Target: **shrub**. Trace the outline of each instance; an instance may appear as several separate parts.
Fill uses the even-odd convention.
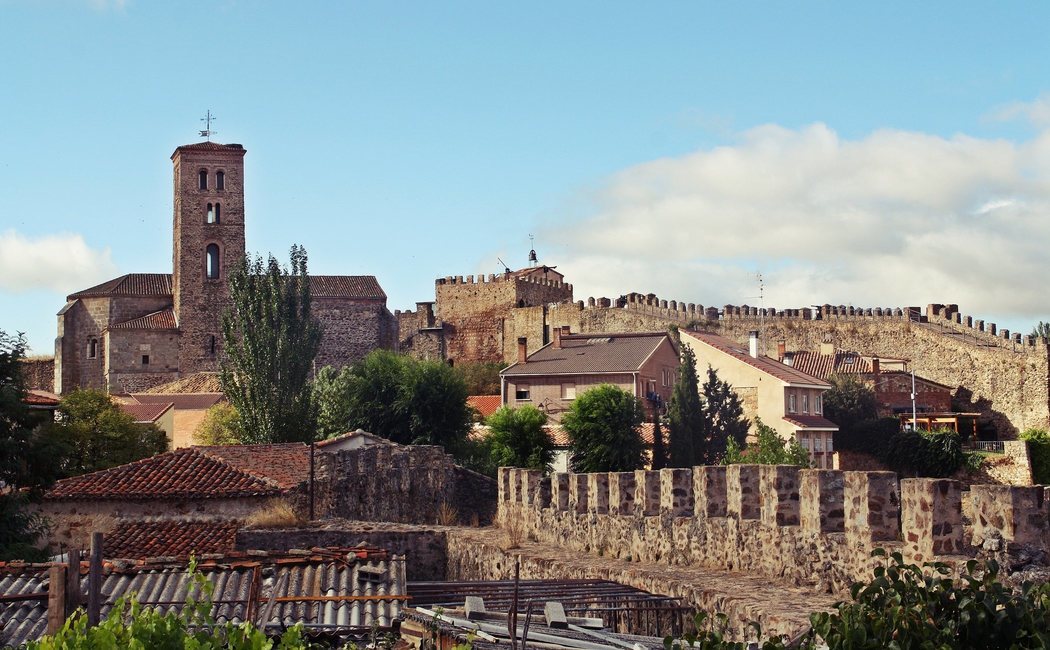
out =
[[[900,423],[897,418],[887,417],[888,418],[870,419],[856,422],[849,426],[843,426],[834,435],[835,446],[840,450],[851,451],[867,454],[879,459],[884,459],[888,453],[892,439],[900,430]]]
[[[306,523],[305,518],[293,508],[291,504],[283,499],[273,499],[265,506],[249,515],[246,521],[246,526],[250,528],[274,529],[298,527]]]
[[[638,429],[643,417],[642,405],[635,396],[613,385],[603,384],[585,392],[577,398],[563,418],[562,423],[570,439],[572,451],[571,462],[573,472],[617,472],[638,470],[643,464],[643,446]]]
[[[539,470],[547,473],[554,458],[554,444],[548,432],[543,428],[547,420],[547,415],[534,406],[526,405],[518,408],[501,407],[488,418],[487,423],[491,431],[486,441],[493,464],[497,467],[513,467]]]
[[[948,477],[964,465],[965,457],[958,434],[948,429],[938,429],[933,431],[911,430],[900,431],[892,437],[884,460],[890,468],[903,475],[939,478]]]
[[[1021,433],[1019,437],[1028,443],[1032,467],[1033,481],[1037,484],[1050,484],[1050,433],[1044,429],[1030,428]]]
[[[194,432],[193,437],[195,443],[202,445],[234,445],[241,444],[240,418],[235,408],[230,404],[223,401],[214,405],[207,410],[204,417]]]
[[[810,457],[808,451],[795,440],[787,442],[772,428],[764,424],[761,419],[756,418],[757,439],[741,450],[733,438],[728,439],[724,465],[746,463],[776,465],[780,464],[795,465],[806,468],[810,467]]]

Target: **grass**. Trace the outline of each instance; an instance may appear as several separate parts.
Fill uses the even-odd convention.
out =
[[[306,523],[305,517],[294,509],[289,502],[282,499],[274,499],[265,506],[249,515],[246,521],[246,527],[251,528],[270,529],[291,528],[301,526]]]

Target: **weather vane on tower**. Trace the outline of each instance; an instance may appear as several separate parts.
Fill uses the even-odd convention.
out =
[[[199,118],[201,121],[206,123],[206,128],[199,131],[201,137],[205,137],[210,143],[210,136],[217,134],[217,131],[213,131],[211,128],[211,122],[217,119],[216,117],[211,114],[210,109],[206,111],[206,117]]]

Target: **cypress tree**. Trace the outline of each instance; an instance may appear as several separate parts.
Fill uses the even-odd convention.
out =
[[[654,421],[654,426],[652,452],[651,467],[652,470],[658,470],[667,466],[667,454],[659,415],[657,415]]]
[[[696,458],[698,464],[720,464],[726,454],[728,440],[733,440],[738,448],[744,448],[749,427],[749,421],[743,417],[742,401],[729,384],[719,378],[716,371],[709,365],[706,380],[702,388],[704,400],[704,418],[705,443],[702,450],[704,456]]]
[[[695,355],[689,345],[682,345],[679,377],[674,387],[668,410],[669,438],[668,467],[688,467],[702,461],[697,460],[704,457],[705,439],[704,415],[698,387]]]

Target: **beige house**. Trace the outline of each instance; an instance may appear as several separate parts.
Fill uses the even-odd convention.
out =
[[[681,331],[681,343],[691,349],[696,356],[698,380],[702,383],[705,379],[708,365],[716,370],[720,379],[729,383],[741,398],[744,408],[744,415],[753,421],[757,418],[777,431],[784,440],[796,440],[809,450],[815,467],[833,468],[834,433],[839,427],[823,417],[823,393],[831,387],[829,383],[776,360],[758,353],[758,333],[752,332],[749,346],[744,347],[729,339],[709,333],[690,331]]]
[[[613,384],[643,400],[647,413],[647,420],[664,411],[670,398],[679,365],[678,351],[666,332],[569,334],[567,327],[553,330],[553,341],[530,355],[526,355],[527,341],[523,338],[519,339],[518,361],[501,372],[501,388],[502,404],[513,407],[531,404],[546,412],[552,423],[557,423],[576,397],[589,389],[602,384]]]

